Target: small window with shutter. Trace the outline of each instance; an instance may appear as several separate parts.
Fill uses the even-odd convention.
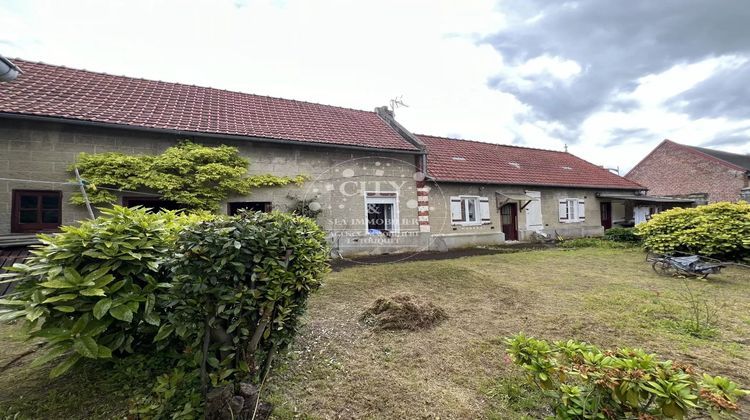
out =
[[[576,198],[565,198],[559,200],[559,221],[562,223],[577,223],[585,221],[585,200]]]
[[[451,220],[453,225],[470,225],[487,224],[491,223],[489,201],[489,197],[467,196],[455,196],[450,198],[451,208]]]

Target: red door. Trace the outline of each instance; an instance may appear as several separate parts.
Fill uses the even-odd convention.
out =
[[[502,230],[505,235],[505,240],[518,240],[517,219],[517,204],[513,203],[509,203],[502,206],[500,210],[501,218],[501,224]]]
[[[601,225],[606,229],[610,229],[612,226],[612,208],[610,202],[600,202],[601,221]]]

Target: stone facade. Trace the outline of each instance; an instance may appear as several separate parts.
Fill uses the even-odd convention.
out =
[[[320,147],[235,139],[192,138],[196,142],[209,145],[224,144],[237,147],[242,155],[250,160],[250,173],[286,176],[305,175],[310,178],[304,185],[256,189],[248,197],[230,197],[228,202],[271,202],[273,209],[287,210],[295,198],[313,200],[320,204],[322,212],[317,219],[324,229],[341,237],[337,242],[349,253],[369,253],[370,245],[364,244],[374,235],[367,235],[365,194],[396,194],[398,229],[391,238],[382,238],[388,251],[409,250],[418,245],[424,247],[424,238],[419,239],[419,226],[415,158],[415,154],[356,150],[337,147]],[[64,183],[73,177],[67,169],[80,152],[96,153],[114,151],[132,154],[157,154],[187,137],[169,134],[65,124],[0,119],[0,178],[6,178],[0,181],[0,235],[11,234],[11,199],[13,189],[62,191],[62,224],[72,224],[87,217],[86,209],[68,203],[72,194],[78,191],[78,185]],[[220,212],[228,212],[228,203],[223,203]],[[411,238],[400,242],[396,234]]]
[[[539,231],[549,236],[559,235],[566,237],[598,236],[603,234],[600,209],[601,200],[597,197],[597,193],[618,192],[616,191],[555,187],[470,184],[456,183],[432,183],[430,193],[430,225],[432,233],[441,236],[464,236],[471,233],[478,235],[502,234],[501,219],[498,207],[506,201],[499,193],[516,194],[532,194],[537,191],[540,196],[539,202],[542,218],[541,226],[531,227],[527,225],[527,218],[532,209],[528,206],[523,209],[519,208],[525,203],[517,203],[516,222],[519,240],[531,240],[533,231]],[[489,197],[490,207],[490,224],[466,225],[455,224],[451,222],[450,197],[463,196]],[[585,212],[584,220],[572,222],[561,222],[559,216],[559,203],[561,199],[575,199],[583,199]]]
[[[720,163],[717,159],[691,151],[688,147],[669,141],[664,141],[628,173],[625,177],[648,188],[648,195],[665,196],[687,196],[693,194],[708,194],[708,202],[729,201],[736,201],[740,199],[742,189],[750,186],[747,172],[732,168]]]
[[[505,199],[496,193],[521,194],[539,193],[542,223],[532,228],[526,225],[530,207],[518,210],[516,221],[519,240],[531,240],[533,231],[568,237],[599,235],[603,232],[597,190],[551,187],[487,185],[429,181],[422,178],[419,154],[411,152],[370,151],[333,147],[279,143],[249,139],[200,137],[192,138],[181,135],[146,131],[97,127],[73,124],[0,119],[0,179],[0,235],[11,234],[12,190],[49,190],[63,192],[62,224],[71,224],[88,217],[84,207],[69,204],[70,196],[79,190],[75,183],[65,183],[74,176],[67,170],[81,152],[97,153],[114,151],[132,154],[157,154],[185,139],[208,145],[224,144],[236,147],[250,162],[249,173],[285,176],[307,175],[305,185],[256,189],[247,197],[231,197],[218,209],[223,213],[228,212],[230,203],[246,202],[267,203],[274,209],[286,211],[299,199],[316,202],[322,211],[317,220],[329,235],[335,253],[346,255],[407,252],[503,243],[504,239],[498,206]],[[483,224],[463,225],[451,223],[450,198],[461,195],[487,197],[489,204],[488,218]],[[377,206],[387,202],[394,221],[385,234],[374,235],[368,232],[368,209],[373,203]],[[585,219],[570,223],[559,222],[559,199],[581,199],[585,205]],[[126,198],[140,196],[130,193],[121,193],[118,198],[123,203]]]

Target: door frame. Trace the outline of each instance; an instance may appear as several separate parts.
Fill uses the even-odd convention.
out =
[[[501,231],[506,235],[505,240],[519,240],[518,223],[518,203],[506,203],[500,207],[500,223]],[[503,224],[503,209],[507,207],[510,208],[511,225]],[[510,234],[505,233],[505,226],[510,226]]]
[[[612,202],[600,202],[600,216],[601,224],[605,230],[612,228],[613,219],[612,210]],[[606,214],[608,215],[608,219],[604,219],[605,209],[606,207]]]

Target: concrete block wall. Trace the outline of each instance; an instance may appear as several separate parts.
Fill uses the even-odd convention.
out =
[[[693,152],[681,145],[670,142],[664,142],[627,174],[626,178],[643,185],[648,188],[648,195],[685,195],[707,193],[709,202],[728,201],[736,201],[740,199],[741,189],[748,186],[748,178],[745,172],[730,168],[719,163],[713,158],[705,157]]]
[[[209,145],[225,144],[237,147],[242,155],[250,160],[249,173],[287,176],[306,175],[310,180],[301,186],[293,185],[281,188],[258,188],[247,197],[230,197],[228,201],[270,201],[278,210],[287,210],[292,201],[288,196],[318,200],[323,211],[317,219],[326,230],[355,237],[366,237],[366,217],[364,193],[368,191],[397,192],[400,228],[403,233],[419,233],[414,158],[412,154],[386,153],[227,139],[201,139],[192,140]],[[97,153],[115,151],[131,154],[157,154],[186,137],[177,135],[74,125],[0,119],[0,178],[24,179],[51,183],[0,180],[0,235],[10,234],[12,189],[59,190],[63,193],[62,224],[72,224],[87,217],[84,207],[69,204],[70,195],[78,191],[78,186],[62,184],[73,176],[66,170],[81,152]],[[226,212],[228,203],[223,203],[220,210]],[[409,250],[414,247],[414,240],[408,243]]]
[[[543,232],[552,235],[556,233],[566,237],[597,236],[602,234],[600,202],[596,195],[597,192],[617,192],[615,191],[555,187],[486,185],[478,184],[442,183],[436,186],[433,182],[430,192],[430,221],[432,233],[447,235],[452,234],[458,235],[474,232],[478,234],[483,234],[495,232],[502,232],[496,192],[502,193],[523,194],[527,191],[537,191],[541,193],[541,202],[543,225]],[[475,226],[452,225],[450,217],[450,197],[460,195],[475,195],[488,197],[490,201],[491,224]],[[565,198],[577,198],[585,200],[585,222],[565,223],[559,221],[559,200]],[[517,221],[520,240],[530,240],[532,232],[526,229],[526,214],[528,209],[520,210],[520,204]]]
[[[116,151],[133,154],[142,153],[157,153],[175,142],[160,137],[141,134],[137,135],[121,130],[105,131],[83,127],[77,128],[62,124],[36,123],[4,119],[0,119],[0,178],[7,178],[49,182],[29,182],[0,180],[0,235],[10,234],[10,226],[12,190],[17,189],[42,190],[56,190],[62,192],[63,199],[62,224],[72,224],[88,215],[83,207],[67,204],[72,194],[78,191],[78,187],[74,185],[64,185],[74,176],[66,170],[81,152],[97,153],[111,151]]]
[[[491,186],[476,184],[442,183],[429,182],[430,229],[433,234],[441,234],[486,233],[490,233],[501,232],[500,219],[499,213],[496,210],[495,189]],[[462,195],[486,197],[489,198],[490,213],[491,223],[482,225],[453,225],[450,210],[450,198],[453,196],[462,196]]]

